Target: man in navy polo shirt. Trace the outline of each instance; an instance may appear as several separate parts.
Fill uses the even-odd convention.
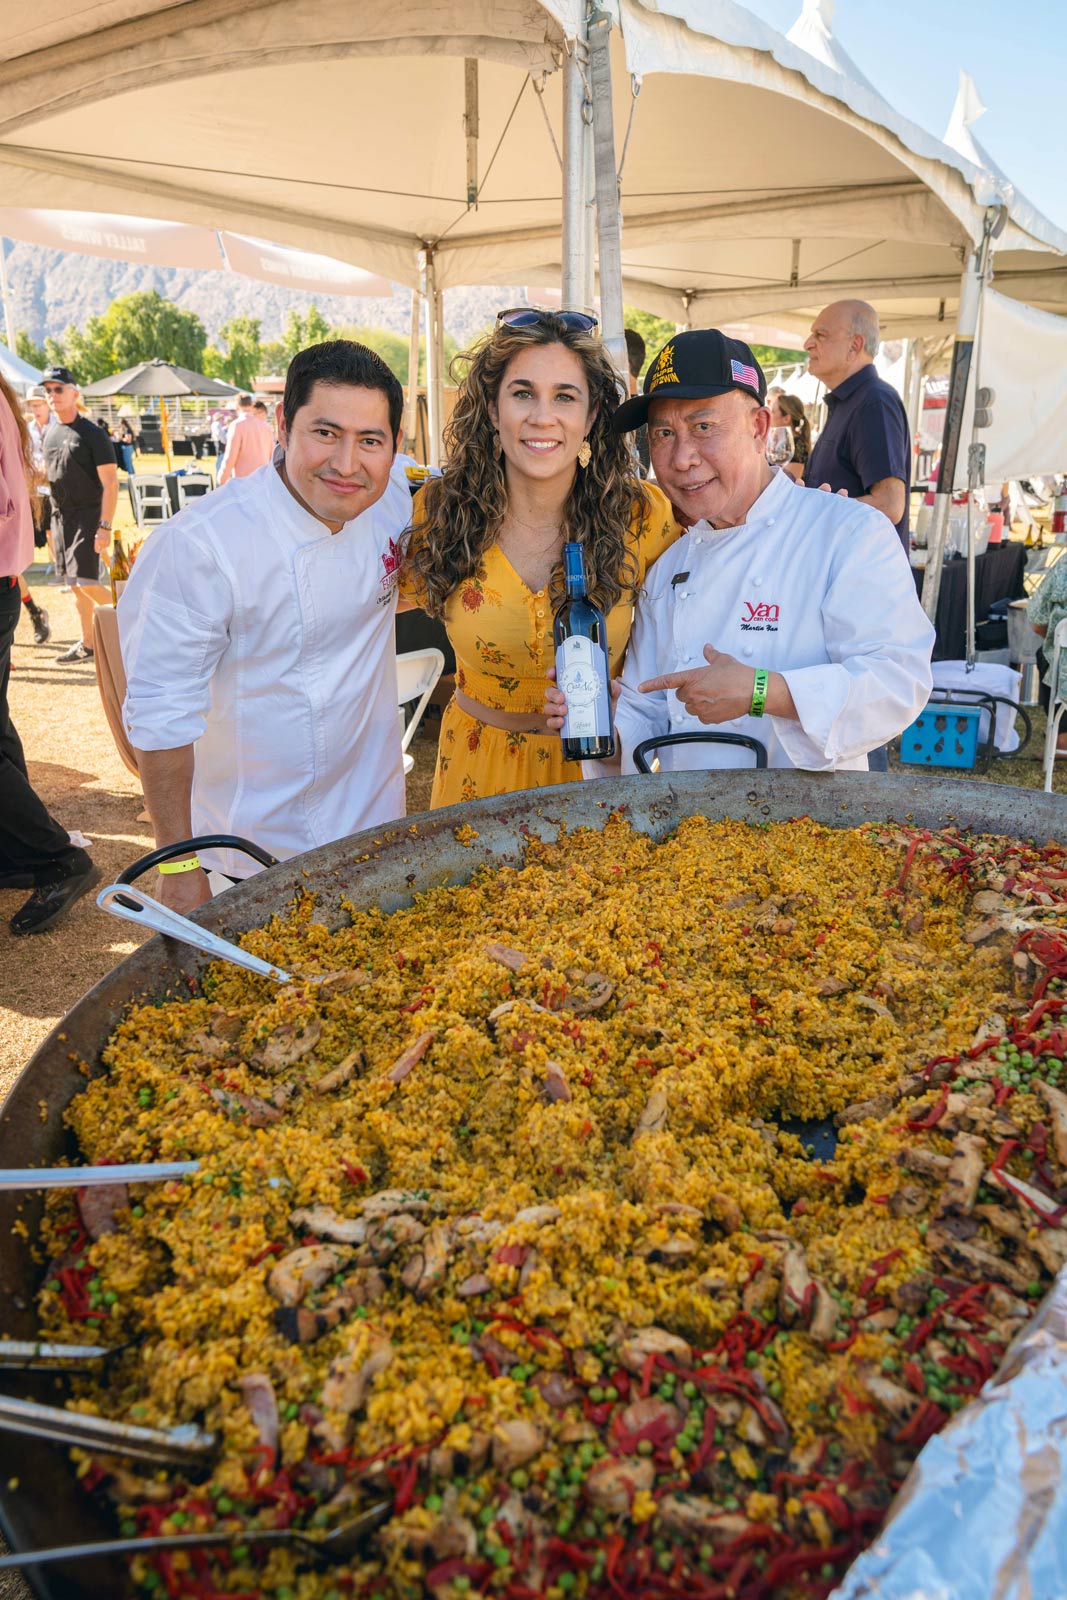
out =
[[[904,406],[898,393],[876,373],[873,363],[880,339],[878,315],[869,304],[856,300],[843,300],[827,306],[815,320],[805,344],[810,370],[827,388],[828,421],[813,448],[803,476],[807,487],[825,486],[876,506],[895,524],[906,553],[909,549],[909,496],[911,465],[911,440]]]

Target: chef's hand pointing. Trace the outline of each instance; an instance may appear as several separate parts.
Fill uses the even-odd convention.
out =
[[[756,671],[708,644],[703,651],[707,666],[662,676],[640,683],[639,690],[643,693],[665,690],[674,690],[688,714],[707,724],[726,722],[747,715],[750,711]]]

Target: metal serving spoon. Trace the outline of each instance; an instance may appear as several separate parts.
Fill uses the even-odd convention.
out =
[[[139,1426],[0,1395],[0,1429],[79,1447],[156,1463],[176,1463],[189,1467],[208,1462],[216,1452],[217,1436],[188,1424],[165,1430]]]
[[[49,1548],[32,1552],[20,1552],[0,1557],[0,1570],[28,1567],[46,1563],[118,1554],[131,1556],[161,1550],[197,1549],[209,1546],[243,1544],[253,1546],[285,1544],[295,1544],[324,1564],[341,1563],[356,1555],[369,1537],[392,1513],[392,1501],[384,1500],[374,1504],[355,1518],[325,1533],[312,1533],[291,1528],[277,1529],[246,1528],[198,1534],[147,1536],[143,1538],[110,1540]]]
[[[85,1369],[93,1363],[106,1359],[129,1346],[125,1344],[112,1346],[64,1344],[45,1341],[19,1341],[0,1339],[0,1370],[18,1370],[71,1371]]]
[[[200,1170],[200,1162],[191,1161],[46,1168],[0,1169],[0,1192],[41,1189],[94,1187],[158,1181],[179,1180]]]
[[[189,919],[166,907],[136,887],[114,882],[97,893],[97,906],[113,915],[180,941],[204,953],[280,983],[295,982],[291,974],[251,954],[235,944],[205,930]]]

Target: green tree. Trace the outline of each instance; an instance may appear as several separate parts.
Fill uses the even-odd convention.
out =
[[[84,385],[109,375],[122,367],[114,359],[111,337],[104,318],[91,316],[82,331],[69,324],[61,339],[61,360],[74,374],[80,385]]]
[[[265,342],[261,347],[261,359],[260,363],[261,373],[265,375],[282,375],[286,373],[290,358],[284,339]]]
[[[225,380],[227,358],[217,347],[209,345],[205,350],[202,362],[201,372],[207,377]]]
[[[795,350],[760,344],[750,346],[756,358],[764,370],[780,365],[806,364],[806,353],[802,350]]]
[[[290,309],[281,341],[286,357],[286,367],[299,351],[310,345],[319,343],[333,336],[330,326],[316,305],[312,305],[304,316],[294,309]]]
[[[624,317],[624,326],[637,332],[645,342],[646,350],[646,362],[639,376],[643,376],[648,366],[662,348],[677,332],[677,324],[627,304],[623,309]]]
[[[250,316],[238,315],[228,320],[220,329],[220,337],[226,341],[227,353],[223,358],[222,376],[239,388],[251,390],[254,380],[260,374],[262,353],[261,338],[261,321]]]
[[[43,345],[36,345],[25,330],[19,330],[15,337],[15,355],[35,368],[40,369],[49,364],[47,354]]]
[[[156,357],[193,370],[201,370],[208,337],[199,316],[176,305],[153,290],[137,292],[115,300],[102,320],[110,339],[113,370],[121,370]]]

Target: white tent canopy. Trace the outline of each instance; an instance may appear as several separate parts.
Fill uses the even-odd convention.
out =
[[[104,1],[88,13],[74,0],[53,0],[29,27],[21,0],[0,4],[0,205],[116,212],[266,237],[417,284],[419,250],[433,250],[436,285],[543,280],[560,272],[561,61],[579,22],[577,0],[415,0],[400,10],[382,0],[263,0],[251,11],[244,0]],[[628,298],[683,321],[768,321],[802,328],[817,305],[846,291],[900,308],[900,322],[950,316],[963,256],[1002,184],[892,111],[870,86],[780,35],[731,0],[613,0],[616,149],[623,152],[624,271]],[[1010,193],[1011,216],[998,248],[998,286],[1042,306],[1067,305],[1067,273],[1051,254],[1067,240]],[[471,106],[466,60],[478,62],[472,140],[463,121]]]
[[[17,393],[24,394],[41,381],[41,373],[0,342],[0,373]]]

